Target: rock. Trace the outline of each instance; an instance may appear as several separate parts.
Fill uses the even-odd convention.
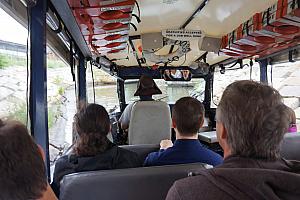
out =
[[[278,90],[279,89],[283,87],[284,85],[284,80],[286,79],[282,78],[274,78],[273,76],[273,85],[272,86],[276,89]]]
[[[298,66],[299,69],[298,69],[291,74],[291,77],[300,77],[300,67]]]
[[[293,86],[287,85],[289,86],[283,86],[282,89],[279,90],[280,94],[284,97],[300,97],[300,86]]]
[[[290,77],[285,80],[284,79],[284,83],[285,85],[296,86],[300,86],[300,77],[299,76],[297,77]]]
[[[0,92],[1,90],[0,95],[0,101],[1,101],[5,99],[9,96],[13,94],[14,92],[15,91],[4,86],[0,86]]]
[[[295,109],[299,107],[300,105],[299,98],[284,98],[284,104],[293,109]]]
[[[300,120],[300,107],[298,107],[298,108],[294,110],[296,115],[297,120]]]

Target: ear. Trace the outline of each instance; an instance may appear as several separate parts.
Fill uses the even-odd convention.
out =
[[[46,158],[43,148],[38,144],[37,143],[38,148],[43,160],[44,160],[45,162]]]
[[[203,125],[204,123],[204,117],[203,117],[200,123],[200,129]]]
[[[227,131],[223,123],[221,122],[216,122],[218,123],[219,135],[220,139],[224,140],[228,140],[227,139],[228,136]]]
[[[172,127],[175,129],[177,126],[175,120],[172,119]]]

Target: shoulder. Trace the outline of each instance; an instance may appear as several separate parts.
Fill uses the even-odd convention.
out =
[[[222,194],[216,186],[216,185],[209,180],[206,176],[201,173],[200,175],[185,178],[176,181],[171,188],[168,193],[166,200],[177,200],[202,199],[206,199],[210,200],[215,199],[222,199]],[[208,173],[208,170],[203,170],[204,174]]]
[[[69,155],[65,155],[61,157],[56,161],[55,166],[55,171],[59,169],[64,167],[65,166],[69,164]]]
[[[168,151],[167,150],[169,149],[165,150],[162,149],[156,152],[153,152],[149,154],[148,155],[145,160],[144,162],[144,166],[152,166],[157,164],[157,163],[163,155],[167,154]]]
[[[64,175],[74,172],[74,170],[70,162],[69,161],[69,155],[65,155],[61,157],[56,161],[53,176],[53,181],[51,185],[54,191],[58,196],[59,193],[59,188],[60,182],[62,179]]]
[[[69,154],[71,155],[65,155],[59,158],[55,163],[55,165],[53,177],[54,179],[56,178],[61,179],[64,175],[75,172],[74,169],[76,161],[78,157],[74,154]],[[71,160],[74,159],[74,162]]]
[[[120,163],[124,163],[124,168],[129,167],[137,167],[141,166],[142,160],[141,162],[137,154],[137,153],[130,151],[126,149],[121,148],[117,146],[116,146],[114,147],[113,147],[117,153],[117,159],[118,159]]]
[[[182,179],[175,181],[175,182],[169,191],[166,200],[175,200],[179,199],[183,200],[194,199],[198,199],[201,194],[202,195],[209,187],[207,181],[208,181],[204,176],[198,175],[199,176],[195,176]],[[197,197],[198,197],[198,198],[194,198]]]
[[[133,107],[136,103],[137,102],[133,102],[133,103],[128,104],[125,109],[124,112],[131,112],[131,111]]]
[[[201,147],[205,150],[204,151],[203,153],[205,154],[207,159],[208,159],[209,163],[206,163],[214,166],[215,166],[219,165],[223,163],[223,157],[217,153],[211,150],[204,147]]]
[[[213,155],[212,158],[213,163],[215,166],[223,163],[223,159],[224,160],[222,156],[215,152],[210,150],[212,155]]]
[[[137,153],[131,151],[117,146],[112,147],[116,149],[116,152],[117,150],[119,154],[128,156],[137,157],[138,157]]]

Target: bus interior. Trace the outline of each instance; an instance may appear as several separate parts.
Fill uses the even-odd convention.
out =
[[[300,0],[266,0],[262,1],[242,0],[83,0],[1,0],[0,7],[29,30],[30,36],[30,49],[29,56],[30,66],[29,108],[30,130],[37,143],[41,145],[46,153],[49,181],[53,170],[54,162],[50,162],[49,147],[49,136],[47,106],[47,88],[46,45],[70,67],[65,73],[71,73],[75,85],[77,106],[82,102],[95,102],[94,82],[87,83],[87,72],[89,65],[95,70],[101,70],[115,79],[118,99],[118,104],[109,111],[112,128],[110,139],[116,144],[138,153],[141,159],[145,159],[147,154],[159,149],[158,144],[128,144],[118,121],[126,106],[137,100],[133,95],[138,79],[143,75],[151,76],[163,91],[162,95],[153,96],[155,100],[168,102],[171,111],[175,101],[184,96],[192,96],[201,101],[205,108],[205,125],[199,132],[199,140],[208,148],[222,155],[222,150],[217,141],[215,129],[216,125],[215,115],[218,99],[214,99],[215,85],[214,81],[216,74],[233,74],[240,70],[246,70],[252,73],[255,67],[258,73],[256,77],[240,77],[269,84],[272,79],[271,65],[296,64],[299,68],[300,54]],[[188,165],[112,170],[69,175],[63,180],[60,199],[98,199],[100,194],[102,199],[163,199],[174,180],[185,177],[188,171],[209,167],[204,165]],[[286,139],[282,154],[289,158],[299,160],[299,149],[300,135],[294,135]],[[67,154],[72,146],[60,150],[60,155]],[[93,96],[88,98],[88,89],[92,83]],[[219,84],[227,82],[220,77]],[[157,182],[166,182],[159,187]],[[174,130],[171,138],[175,140]],[[84,194],[80,193],[85,190],[89,192]]]

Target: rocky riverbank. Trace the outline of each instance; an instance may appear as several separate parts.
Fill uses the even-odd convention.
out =
[[[73,117],[76,111],[75,85],[72,80],[72,76],[68,67],[60,67],[58,68],[48,68],[47,75],[48,79],[47,84],[48,90],[47,94],[48,98],[49,140],[51,144],[50,149],[51,160],[54,160],[60,151],[55,147],[64,147],[69,146],[72,142],[72,127]],[[0,117],[10,117],[26,123],[26,79],[27,75],[26,71],[26,67],[18,66],[12,66],[0,70]],[[269,77],[272,77],[272,84],[281,94],[284,98],[284,102],[293,109],[296,113],[298,124],[300,123],[300,63],[277,65],[273,67],[272,74],[269,66]],[[103,87],[96,87],[96,102],[102,104],[107,107],[117,105],[116,80],[104,72],[98,69],[94,69],[95,85],[100,86],[106,85]],[[226,86],[236,80],[250,79],[250,67],[244,67],[246,68],[233,71],[226,71],[224,75],[216,71],[214,82],[214,103],[217,104]],[[92,78],[89,66],[87,69],[87,80],[89,101],[92,102]],[[258,65],[253,65],[252,74],[251,78],[259,82],[259,69]]]

